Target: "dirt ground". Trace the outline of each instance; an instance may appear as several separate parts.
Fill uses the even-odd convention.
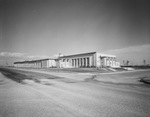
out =
[[[150,114],[150,86],[140,81],[140,80],[145,78],[149,79],[150,75],[150,70],[139,71],[107,74],[103,74],[99,73],[95,74],[89,73],[74,73],[52,72],[38,70],[10,69],[1,70],[0,77],[0,117],[128,117],[148,117]]]

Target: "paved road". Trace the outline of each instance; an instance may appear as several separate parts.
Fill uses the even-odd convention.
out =
[[[128,117],[149,117],[150,113],[150,87],[142,85],[119,85],[112,83],[103,83],[92,80],[87,80],[83,81],[77,80],[68,80],[64,78],[56,79],[50,78],[46,80],[47,84],[43,84],[31,82],[24,84],[19,83],[12,80],[0,73],[0,117]],[[37,77],[41,77],[38,74]]]

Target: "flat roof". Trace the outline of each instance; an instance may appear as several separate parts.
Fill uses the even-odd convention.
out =
[[[68,58],[80,56],[86,56],[91,55],[96,53],[101,56],[104,57],[117,57],[115,55],[101,54],[103,53],[93,52],[89,52],[87,53],[83,53],[70,55],[64,56],[66,55],[56,58],[49,58],[36,60],[22,61],[14,62],[14,64],[18,64],[19,62],[19,64],[26,63],[31,63],[43,61],[48,60],[57,60],[63,58]]]
[[[91,55],[96,53],[103,57],[117,57],[114,55],[104,54],[96,52],[91,52],[87,53],[82,53],[80,54],[68,55],[60,57],[58,58],[69,58],[73,57],[82,56]]]
[[[68,58],[77,56],[81,56],[94,54],[97,52],[90,52],[88,53],[84,53],[78,54],[70,55],[59,57],[60,58],[66,58],[67,57]]]
[[[51,58],[47,58],[45,59],[34,60],[22,61],[14,62],[14,64],[18,64],[19,62],[19,64],[24,63],[31,63],[43,61],[48,60],[56,60]]]
[[[117,57],[114,55],[106,54],[98,53],[100,56],[105,57]]]

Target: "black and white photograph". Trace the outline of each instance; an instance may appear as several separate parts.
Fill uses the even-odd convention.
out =
[[[150,0],[0,0],[0,117],[150,117]]]

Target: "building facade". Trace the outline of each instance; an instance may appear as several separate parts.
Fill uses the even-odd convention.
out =
[[[14,64],[15,67],[24,67],[41,68],[50,68],[54,67],[59,68],[75,68],[92,67],[120,67],[120,63],[118,62],[117,61],[116,56],[114,55],[103,54],[95,52],[89,52],[91,53],[73,54],[75,55],[62,56],[55,59],[43,59],[30,61],[16,62]]]
[[[58,66],[56,61],[59,61],[55,59],[41,59],[39,60],[26,61],[18,62],[14,62],[14,67],[21,67],[36,68],[50,68],[57,67]]]
[[[117,56],[113,55],[103,54],[95,52],[91,52],[89,53],[78,54],[59,57],[59,64],[60,66],[58,67],[63,68],[74,68],[89,67],[119,67],[120,65],[119,61],[118,63],[116,57]]]

